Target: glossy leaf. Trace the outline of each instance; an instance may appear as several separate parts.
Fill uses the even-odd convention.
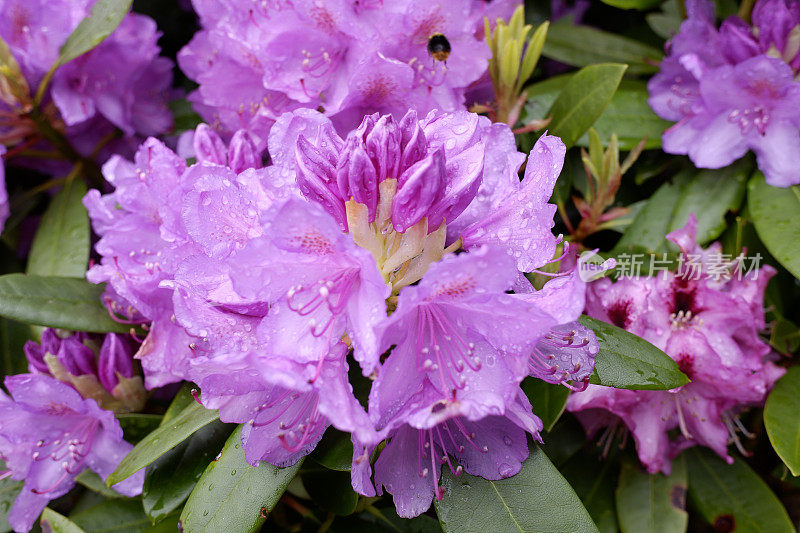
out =
[[[302,460],[290,467],[279,468],[262,461],[258,467],[252,467],[246,461],[241,445],[241,425],[228,439],[218,459],[208,466],[189,498],[181,515],[181,520],[185,531],[225,531],[229,533],[242,533],[256,531],[262,526],[268,514],[273,508],[301,466]]]
[[[27,372],[28,364],[23,349],[26,342],[33,339],[31,328],[27,325],[22,323],[4,318],[0,318],[0,377],[3,375],[10,375]]]
[[[331,426],[327,429],[320,442],[311,455],[317,462],[329,469],[340,471],[350,471],[353,454],[353,445],[349,434],[340,431]]]
[[[218,419],[218,412],[214,410],[208,410],[198,403],[193,403],[187,407],[176,417],[167,424],[163,425],[148,435],[134,447],[132,451],[121,461],[117,468],[107,479],[107,485],[111,486],[127,478],[153,462],[183,441],[199,429]]]
[[[303,485],[313,501],[325,510],[341,515],[349,515],[355,511],[359,496],[352,490],[350,472],[337,471],[313,468],[302,476]]]
[[[763,176],[760,172],[752,177],[748,185],[748,206],[756,228],[757,233],[771,254],[788,270],[796,277],[800,279],[800,186],[795,186],[788,188],[778,188],[767,185]]]
[[[125,16],[130,10],[132,0],[97,0],[93,7],[89,16],[83,19],[67,39],[63,46],[61,47],[57,65],[62,65],[93,49],[110,35],[120,24]]]
[[[688,476],[685,460],[680,456],[672,461],[672,470],[669,476],[648,473],[639,465],[638,461],[623,462],[615,497],[620,529],[624,533],[684,533],[688,523],[688,515],[685,509]]]
[[[800,475],[800,418],[798,414],[800,410],[800,367],[792,367],[775,385],[767,400],[764,412],[764,423],[772,446],[794,476]]]
[[[549,432],[562,414],[566,406],[566,403],[570,393],[569,389],[561,385],[551,384],[536,378],[528,378],[522,383],[522,388],[530,401],[533,408],[533,412],[541,419],[544,425],[544,430]]]
[[[569,149],[592,125],[603,112],[617,88],[627,67],[620,64],[606,63],[587,66],[572,76],[545,115],[553,118],[547,128],[550,134],[560,137]]]
[[[142,501],[145,513],[155,522],[159,521],[176,509],[185,501],[210,462],[214,460],[235,427],[216,420],[198,430],[188,438],[147,466],[143,491]]]
[[[446,491],[443,500],[434,503],[444,533],[485,533],[491,531],[515,531],[528,532],[549,531],[596,532],[597,528],[572,488],[539,448],[534,446],[520,473],[497,482],[465,474],[455,478],[446,468],[442,477],[442,484]]]
[[[620,36],[587,26],[576,26],[567,21],[562,21],[550,25],[543,52],[544,56],[566,64],[579,67],[606,62],[623,63],[629,65],[628,74],[639,74],[657,72],[657,65],[663,55],[657,48],[629,38]]]
[[[83,533],[85,531],[66,517],[54,511],[49,508],[45,508],[41,516],[41,525],[43,533]]]
[[[643,339],[611,324],[584,315],[578,320],[581,324],[593,330],[597,338],[600,350],[595,360],[595,369],[591,383],[625,389],[644,390],[669,390],[688,383],[689,379],[679,369],[677,363],[659,349]]]
[[[164,531],[176,531],[178,513],[173,513],[170,517],[154,527],[142,510],[141,503],[138,499],[116,499],[101,502],[93,506],[70,515],[70,519],[87,533],[152,533]]]
[[[125,440],[130,443],[136,443],[140,441],[158,427],[162,421],[162,415],[136,413],[126,413],[122,414],[118,414],[117,418],[123,430]]]
[[[599,458],[585,453],[573,456],[560,470],[564,476],[569,482],[584,505],[601,533],[617,533],[619,529],[614,494],[617,482],[618,462],[608,457]]]
[[[761,532],[778,533],[789,533],[795,531],[785,509],[763,480],[741,459],[737,459],[730,466],[708,449],[696,447],[685,452],[689,474],[689,499],[692,507],[710,524],[719,530],[732,531],[739,533]]]
[[[81,200],[88,190],[82,179],[72,179],[67,181],[60,191],[53,197],[48,208],[44,214],[33,241],[27,265],[27,273],[43,276],[57,276],[83,278],[87,267],[90,249],[90,227],[88,213]]]
[[[49,277],[20,274],[9,274],[0,277],[0,315],[24,323],[71,330],[101,333],[110,332],[129,332],[130,324],[121,324],[111,319],[101,300],[105,285],[93,285],[84,279],[57,277]]]

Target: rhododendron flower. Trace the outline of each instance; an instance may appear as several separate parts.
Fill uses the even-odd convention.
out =
[[[0,473],[0,478],[9,477],[26,482],[9,513],[9,522],[16,532],[29,531],[48,502],[65,494],[75,485],[75,477],[88,467],[104,479],[115,470],[119,462],[133,447],[123,439],[122,429],[112,413],[100,408],[94,400],[84,399],[71,387],[45,375],[24,374],[6,377],[4,383],[12,398],[0,391],[0,457],[5,463],[7,471]],[[145,471],[141,471],[112,487],[125,496],[135,496],[141,493]]]
[[[289,465],[312,450],[329,424],[352,434],[358,462],[383,439],[389,439],[387,458],[406,449],[402,442],[409,430],[433,439],[433,433],[459,431],[454,447],[439,442],[435,460],[451,455],[468,471],[496,479],[513,475],[527,455],[526,431],[537,437],[541,426],[518,385],[529,374],[580,388],[591,372],[597,348],[593,335],[573,323],[583,308],[584,285],[573,269],[560,273],[537,292],[522,274],[552,263],[559,240],[552,233],[554,206],[547,203],[566,151],[559,138],[544,135],[533,148],[522,182],[516,174],[525,157],[517,152],[509,127],[466,112],[393,115],[370,115],[342,139],[328,117],[316,111],[300,110],[280,116],[269,136],[271,167],[236,172],[224,164],[225,145],[205,126],[194,134],[194,151],[201,162],[187,169],[171,154],[150,140],[137,156],[139,168],[113,174],[119,189],[106,199],[86,197],[103,236],[97,248],[104,260],[90,271],[90,280],[106,281],[154,324],[139,353],[148,379],[190,379],[200,386],[203,405],[220,410],[222,421],[246,424],[241,438],[248,461]],[[350,351],[364,374],[374,378],[368,416],[351,393],[345,359]],[[418,487],[419,505],[412,505],[398,492],[398,508],[408,516],[421,512],[424,501],[441,494],[436,466]],[[151,248],[144,265],[126,235],[140,224]],[[354,487],[366,494],[376,493],[368,472],[361,467],[354,474]],[[99,207],[113,201],[123,206],[106,222]],[[376,484],[391,484],[376,465]],[[149,342],[160,348],[153,364]],[[465,450],[468,443],[479,450],[475,457]],[[499,427],[508,439],[489,435]]]
[[[99,141],[116,127],[126,135],[154,135],[166,132],[172,125],[172,116],[166,105],[172,81],[172,61],[159,56],[157,41],[160,35],[152,18],[137,14],[128,14],[117,29],[103,42],[87,53],[59,67],[53,76],[45,102],[54,104],[58,112],[54,119],[65,127],[67,136],[81,153],[91,154]],[[84,17],[88,16],[93,3],[89,0],[67,1],[32,1],[6,0],[0,7],[0,36],[8,45],[28,85],[35,90],[57,59],[62,45]],[[25,126],[27,118],[21,116],[17,122],[5,122],[0,134],[6,143],[20,142],[30,133]],[[0,102],[0,110],[12,111],[14,107]]]
[[[725,20],[718,30],[715,25],[712,4],[703,0],[687,1],[688,19],[682,23],[680,32],[667,44],[668,55],[662,62],[660,72],[649,81],[650,104],[659,117],[678,122],[663,135],[663,149],[670,153],[687,154],[698,167],[721,169],[751,150],[756,153],[759,167],[770,184],[782,187],[800,183],[800,86],[795,78],[800,64],[797,28],[800,23],[800,10],[795,2],[784,0],[760,0],[753,10],[751,26],[734,16]]]
[[[703,271],[699,277],[684,269],[655,278],[639,277],[621,279],[614,283],[607,279],[598,280],[589,286],[587,297],[587,314],[621,327],[649,341],[672,357],[692,382],[677,389],[666,391],[632,391],[592,385],[585,391],[571,396],[566,407],[577,414],[591,433],[609,422],[608,417],[598,416],[598,411],[607,411],[619,418],[611,423],[615,430],[620,419],[635,437],[640,460],[652,472],[670,472],[670,460],[685,448],[699,444],[710,448],[730,463],[727,445],[731,440],[742,449],[736,431],[744,429],[736,416],[743,408],[763,402],[768,391],[784,371],[766,359],[771,349],[757,334],[764,326],[763,294],[768,280],[776,271],[765,265],[761,270],[738,277],[733,272],[723,279]],[[667,237],[680,246],[685,254],[691,253],[706,258],[721,252],[718,243],[703,251],[695,245],[697,222],[693,214],[685,228],[672,233]],[[678,437],[670,438],[670,432],[677,429]]]
[[[453,111],[464,107],[466,89],[485,74],[490,51],[483,40],[483,20],[509,16],[519,2],[507,0],[488,3],[474,0],[415,0],[408,2],[363,1],[359,2],[324,1],[272,2],[253,3],[230,0],[221,3],[196,0],[194,4],[203,28],[179,54],[179,63],[184,72],[201,86],[190,97],[196,108],[215,128],[230,132],[243,128],[258,137],[262,147],[269,128],[282,113],[300,108],[323,109],[344,131],[357,125],[366,113],[393,113],[398,119],[410,108],[426,113],[433,109]],[[446,62],[434,60],[427,50],[428,38],[437,33],[445,35],[452,48]]]
[[[259,154],[246,132],[234,135],[228,149],[208,126],[200,125],[193,139],[197,163],[187,168],[185,161],[155,139],[148,139],[137,152],[134,163],[115,156],[103,166],[104,174],[117,190],[103,197],[97,190],[89,191],[84,200],[96,232],[102,237],[95,247],[103,259],[89,270],[87,277],[92,282],[108,282],[112,292],[105,298],[109,309],[121,321],[141,323],[148,322],[150,330],[136,357],[141,359],[148,388],[184,379],[188,361],[198,349],[202,351],[207,342],[202,326],[191,333],[176,324],[173,294],[176,289],[175,279],[182,260],[198,255],[222,259],[243,245],[250,232],[259,233],[260,227],[251,212],[268,199]],[[216,290],[215,295],[221,305],[234,306],[238,301],[225,299],[224,291]],[[242,315],[238,309],[214,307],[212,311]],[[224,279],[224,273],[214,273],[219,278]],[[229,338],[220,334],[219,340]]]
[[[141,376],[135,373],[133,356],[134,344],[122,336],[112,333],[102,336],[80,332],[62,338],[55,330],[48,328],[42,333],[41,344],[29,340],[25,345],[24,350],[29,363],[29,372],[36,374],[46,374],[72,386],[85,398],[90,398],[96,401],[101,408],[119,413],[133,412],[142,409],[147,397]]]

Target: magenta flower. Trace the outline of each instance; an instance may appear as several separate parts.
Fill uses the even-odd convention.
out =
[[[767,182],[775,186],[786,187],[800,182],[800,115],[798,109],[800,86],[795,79],[800,61],[792,31],[800,22],[800,11],[794,3],[783,0],[759,0],[753,11],[753,27],[732,16],[716,29],[712,5],[702,0],[687,2],[688,19],[682,23],[680,32],[667,44],[668,55],[662,63],[660,72],[649,82],[650,104],[659,117],[678,122],[663,135],[663,147],[668,153],[687,154],[698,167],[720,168],[728,165],[750,150],[754,151]]]
[[[66,133],[78,150],[89,155],[101,139],[116,127],[128,135],[156,135],[168,131],[172,125],[172,116],[167,106],[172,80],[172,61],[159,56],[157,41],[160,35],[153,20],[143,15],[129,14],[112,34],[94,49],[57,69],[48,92],[48,97],[58,110],[59,117],[66,127]],[[67,2],[38,1],[28,2],[11,0],[2,4],[0,22],[0,36],[9,46],[29,86],[35,89],[57,59],[60,48],[81,20],[88,15],[93,2],[86,0]],[[8,124],[0,133],[8,144],[21,141],[26,132],[21,124]],[[11,109],[3,103],[0,108]]]
[[[691,379],[689,384],[670,391],[633,391],[590,385],[586,391],[570,396],[567,409],[577,413],[590,432],[609,423],[608,417],[598,416],[599,411],[607,411],[619,418],[610,424],[624,423],[634,436],[640,460],[652,472],[669,472],[671,459],[686,447],[701,445],[709,447],[727,461],[733,462],[726,449],[731,440],[742,450],[736,431],[743,428],[736,415],[743,409],[763,402],[768,391],[784,371],[768,360],[770,349],[757,334],[764,326],[763,292],[775,269],[765,265],[760,271],[749,273],[738,280],[732,271],[730,278],[717,279],[707,269],[697,276],[685,269],[656,278],[641,277],[620,279],[615,284],[604,278],[591,284],[587,297],[587,314],[618,326],[644,338],[666,352]],[[695,247],[696,219],[692,215],[685,228],[667,236],[682,248],[685,254],[697,254],[709,261],[721,252],[718,243],[705,251]],[[678,430],[677,438],[669,437],[672,430]]]
[[[221,4],[194,1],[203,28],[179,54],[178,61],[184,72],[201,86],[190,97],[198,111],[218,130],[230,132],[243,128],[258,138],[259,146],[264,146],[269,129],[282,113],[300,108],[321,109],[344,131],[356,126],[366,114],[378,112],[401,118],[410,107],[423,114],[433,109],[452,111],[464,108],[466,88],[480,79],[487,69],[489,50],[483,40],[483,17],[488,16],[493,23],[497,17],[510,15],[519,2],[506,0],[489,3],[472,0],[443,0],[433,3],[423,0],[400,3],[378,1],[346,2],[269,2],[256,5],[227,0]],[[444,34],[453,48],[446,62],[434,60],[427,51],[428,39],[435,33]]]
[[[0,456],[8,470],[0,474],[0,478],[8,477],[26,481],[9,514],[9,522],[16,532],[29,531],[48,502],[67,493],[75,484],[74,477],[89,467],[104,479],[116,468],[120,460],[133,448],[123,440],[122,430],[112,412],[100,409],[94,400],[84,399],[73,389],[48,376],[43,375],[23,374],[5,378],[5,385],[11,395],[11,399],[0,391]],[[142,471],[112,487],[125,496],[135,496],[141,493],[145,473]]]

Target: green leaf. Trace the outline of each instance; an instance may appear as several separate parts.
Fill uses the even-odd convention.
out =
[[[522,382],[522,388],[530,401],[533,408],[533,412],[541,419],[544,425],[544,430],[549,432],[562,414],[566,406],[566,403],[570,393],[569,389],[561,385],[551,384],[539,379],[533,378],[529,378]]]
[[[199,430],[148,466],[146,470],[142,501],[145,512],[153,522],[160,521],[177,508],[186,500],[208,465],[215,458],[234,429],[232,425],[215,420]]]
[[[23,349],[26,342],[33,339],[31,328],[27,325],[16,321],[0,318],[0,376],[17,374],[27,372],[28,364]]]
[[[621,533],[682,533],[687,530],[688,516],[685,507],[688,475],[685,460],[680,457],[672,461],[672,470],[670,475],[650,474],[644,471],[637,461],[627,461],[623,463],[616,492],[616,505]]]
[[[576,26],[567,21],[550,24],[543,52],[543,56],[571,65],[579,67],[607,62],[622,63],[629,65],[627,73],[632,75],[656,72],[663,55],[660,50],[635,40],[609,33],[587,26]]]
[[[773,187],[767,184],[762,174],[758,172],[751,179],[748,185],[748,206],[753,218],[757,233],[770,253],[774,256],[776,260],[797,278],[800,278],[800,186],[795,186],[788,188]]]
[[[142,510],[141,504],[138,499],[117,499],[113,500],[107,500],[71,515],[70,519],[87,533],[143,533],[153,531],[176,531],[178,513],[173,513],[170,520],[166,520],[157,526],[153,527],[149,519]]]
[[[627,67],[620,64],[606,63],[587,66],[572,76],[546,114],[553,118],[548,127],[549,133],[560,137],[569,149],[592,125],[602,113],[608,104],[617,88]]]
[[[45,508],[41,516],[41,525],[43,533],[83,533],[85,531],[66,517],[48,508]]]
[[[601,0],[606,4],[622,9],[634,9],[644,11],[652,8],[660,4],[664,0]]]
[[[118,499],[126,497],[113,489],[106,486],[105,483],[99,475],[92,470],[87,468],[75,477],[76,482],[105,498]]]
[[[611,324],[584,315],[578,320],[581,324],[593,330],[597,338],[600,349],[595,361],[595,369],[590,383],[624,389],[643,390],[669,390],[688,383],[689,379],[679,369],[677,363],[662,351],[643,339]]]
[[[684,186],[691,177],[689,172],[683,172],[674,177],[672,181],[664,184],[656,191],[642,208],[616,245],[614,250],[623,250],[637,248],[642,248],[652,252],[661,249],[664,245],[664,237],[668,232],[675,206],[680,198]]]
[[[194,110],[191,103],[184,98],[170,101],[168,104],[173,115],[174,125],[174,131],[178,132],[190,130],[194,130],[204,120]]]
[[[566,411],[559,421],[547,435],[544,443],[540,445],[540,449],[545,452],[552,463],[559,468],[574,457],[577,452],[583,447],[586,442],[586,434],[584,428],[574,415]]]
[[[73,330],[99,333],[114,332],[128,332],[131,326],[118,323],[111,319],[101,299],[106,285],[96,285],[82,279],[58,277],[49,277],[19,274],[0,275],[0,316],[16,320],[24,323]]]
[[[647,102],[649,95],[645,82],[636,80],[623,80],[607,106],[593,126],[603,141],[604,145],[608,144],[612,134],[617,134],[620,150],[625,151],[632,150],[641,140],[646,138],[645,149],[651,149],[660,148],[662,133],[672,124],[656,116]],[[584,135],[576,142],[580,146],[588,146],[588,136]]]
[[[133,0],[97,0],[93,7],[89,16],[83,19],[67,39],[61,49],[56,65],[62,65],[93,49],[109,36],[120,24],[130,9]]]
[[[800,410],[800,367],[795,366],[791,368],[775,385],[767,400],[764,412],[764,423],[772,446],[794,476],[800,475],[800,418],[798,414]]]
[[[569,531],[574,533],[583,532],[596,532],[597,528],[572,488],[538,447],[533,447],[520,472],[509,478],[497,481],[493,481],[465,474],[455,478],[446,468],[441,481],[445,491],[444,499],[434,503],[444,533],[484,533],[492,531],[513,532]]]
[[[784,507],[764,482],[745,462],[738,458],[729,466],[710,450],[695,446],[685,452],[689,474],[689,498],[692,508],[698,511],[701,516],[718,530],[742,533],[758,532],[767,533],[790,533],[795,531]]]
[[[131,413],[125,413],[123,414],[117,414],[116,416],[123,430],[124,438],[127,442],[136,443],[140,441],[158,427],[162,421],[163,416],[155,414]]]
[[[227,441],[218,460],[209,465],[191,494],[182,512],[181,519],[185,531],[225,531],[229,533],[242,533],[256,531],[264,524],[267,514],[271,511],[302,464],[302,460],[290,467],[279,468],[262,461],[257,467],[250,466],[246,461],[241,445],[241,425]]]
[[[745,194],[746,184],[752,170],[750,160],[745,158],[730,166],[717,170],[703,170],[690,180],[682,190],[671,216],[668,232],[674,231],[683,227],[692,212],[698,219],[697,243],[703,245],[719,237],[727,226],[725,216],[728,211],[737,211],[740,207]]]
[[[177,416],[168,423],[163,425],[148,435],[141,441],[125,456],[116,469],[107,479],[107,485],[111,486],[127,478],[153,462],[183,441],[199,429],[218,419],[218,412],[214,410],[208,410],[196,402],[187,407]]]
[[[353,445],[349,434],[340,431],[331,426],[327,429],[320,442],[311,454],[312,458],[319,463],[329,469],[340,471],[350,471],[353,454]]]
[[[67,181],[63,187],[52,199],[48,208],[44,214],[33,241],[27,265],[27,273],[43,276],[57,276],[83,278],[85,274],[90,250],[90,227],[88,213],[81,200],[88,190],[82,179],[72,179]]]
[[[662,12],[658,13],[651,13],[645,16],[646,21],[650,27],[656,34],[665,39],[669,39],[674,35],[678,33],[682,20],[677,0],[668,0],[662,4]]]
[[[601,533],[617,533],[619,529],[614,498],[614,492],[617,481],[618,463],[607,457],[601,459],[595,456],[587,454],[580,454],[572,457],[560,470],[564,476],[569,482],[582,502]]]
[[[0,480],[0,533],[5,533],[12,530],[8,521],[8,516],[12,506],[23,486],[23,482],[14,480],[7,478]],[[0,460],[0,471],[5,469],[4,463]]]
[[[314,469],[302,475],[303,485],[313,501],[325,510],[341,515],[349,515],[355,511],[359,495],[352,490],[350,472]]]

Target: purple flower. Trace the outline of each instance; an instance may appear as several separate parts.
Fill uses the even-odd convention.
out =
[[[143,15],[129,14],[109,37],[94,49],[56,69],[47,96],[59,111],[56,119],[64,124],[67,136],[81,153],[90,155],[99,141],[116,127],[128,135],[154,135],[166,132],[172,125],[172,116],[166,105],[172,82],[172,61],[159,56],[157,41],[160,36],[153,20]],[[81,20],[89,14],[92,2],[88,0],[72,1],[43,1],[25,2],[11,0],[2,4],[0,22],[0,35],[9,46],[29,86],[35,89],[57,59],[60,48]],[[24,129],[24,119],[18,125],[12,124],[1,132],[20,143],[30,132]]]
[[[800,11],[796,4],[782,0],[760,0],[754,9],[752,28],[736,17],[727,18],[718,30],[715,26],[712,6],[703,0],[687,2],[688,19],[682,23],[680,32],[667,44],[668,55],[662,63],[661,70],[649,83],[650,105],[660,117],[678,122],[666,131],[663,137],[664,151],[688,155],[698,167],[721,169],[751,150],[756,153],[759,167],[771,185],[786,187],[800,182],[800,115],[797,110],[800,102],[800,85],[794,78],[800,62],[793,30],[800,22]]]
[[[567,409],[578,413],[591,433],[601,426],[611,424],[615,429],[621,420],[634,435],[640,459],[650,472],[669,472],[671,459],[683,449],[697,444],[709,447],[731,463],[726,447],[731,440],[742,450],[736,431],[743,428],[736,415],[745,407],[762,403],[768,391],[784,371],[769,361],[770,347],[759,338],[758,331],[764,327],[763,292],[775,269],[767,266],[738,278],[732,263],[727,275],[719,276],[706,266],[697,272],[684,269],[656,278],[641,277],[620,279],[615,284],[604,278],[591,284],[587,297],[587,314],[616,325],[640,336],[666,352],[691,379],[689,384],[670,391],[633,391],[590,385],[586,391],[570,396]],[[685,251],[702,258],[701,265],[720,264],[720,246],[716,244],[704,251],[695,246],[696,220],[692,214],[686,227],[668,236]],[[598,413],[607,411],[619,418],[598,417]],[[676,439],[669,436],[672,430],[679,431]]]
[[[143,407],[147,397],[142,378],[134,369],[133,344],[122,336],[112,333],[101,336],[79,332],[62,338],[55,330],[48,328],[42,333],[41,344],[31,341],[26,342],[24,349],[31,373],[49,375],[75,388],[83,397],[95,400],[101,408],[120,413],[135,412]]]
[[[242,248],[248,240],[262,233],[256,215],[281,194],[266,178],[270,171],[261,167],[260,155],[249,136],[244,131],[234,136],[228,148],[206,125],[201,125],[194,136],[194,151],[198,162],[187,169],[186,162],[154,138],[148,139],[137,152],[133,163],[114,156],[103,168],[105,176],[116,187],[113,193],[103,196],[96,190],[89,191],[84,200],[96,232],[102,237],[95,247],[102,260],[88,271],[87,278],[94,283],[108,282],[112,292],[106,298],[109,311],[120,321],[141,323],[150,322],[150,332],[135,357],[141,359],[148,389],[185,378],[189,359],[207,349],[207,332],[198,319],[196,328],[185,329],[177,324],[176,313],[198,314],[206,321],[213,312],[217,324],[227,317],[247,316],[250,311],[235,308],[240,304],[238,296],[224,297],[225,273],[210,267],[202,284],[199,280],[200,271],[181,264],[197,256],[218,262]],[[204,307],[185,306],[181,299],[177,308],[174,299],[184,274],[193,276],[196,292],[205,291],[209,296]],[[214,339],[230,338],[220,332]]]
[[[11,395],[11,399],[0,391],[0,456],[8,470],[0,474],[0,478],[7,477],[26,482],[9,513],[9,521],[14,530],[19,532],[28,531],[49,501],[67,493],[75,484],[74,477],[88,467],[105,479],[117,466],[120,461],[133,447],[124,441],[121,427],[111,412],[99,408],[94,400],[84,399],[73,389],[48,376],[27,374],[6,377],[5,385]],[[135,496],[141,493],[144,475],[143,471],[115,485],[114,489],[127,496]]]
[[[319,368],[295,363],[287,357],[262,357],[251,352],[210,358],[201,358],[192,362],[191,376],[202,389],[202,404],[211,409],[219,409],[221,421],[243,424],[242,443],[247,462],[255,466],[262,460],[281,467],[292,465],[313,450],[331,423],[339,430],[350,432],[361,441],[374,442],[375,432],[365,411],[354,397],[348,380],[347,347],[338,342],[321,361]]]
[[[179,54],[178,60],[183,71],[201,86],[190,97],[198,111],[218,130],[231,132],[243,127],[256,137],[263,148],[270,126],[285,112],[301,108],[322,109],[343,131],[352,128],[367,114],[377,112],[402,117],[410,107],[423,114],[433,109],[452,111],[463,108],[467,88],[482,77],[487,70],[489,51],[482,37],[484,15],[493,22],[498,16],[509,15],[518,2],[509,0],[488,3],[472,0],[417,0],[406,2],[363,1],[359,2],[329,1],[268,2],[255,6],[235,0],[227,0],[221,4],[197,0],[194,4],[203,28]],[[427,50],[428,39],[435,33],[445,34],[453,49],[445,62],[432,59]]]

